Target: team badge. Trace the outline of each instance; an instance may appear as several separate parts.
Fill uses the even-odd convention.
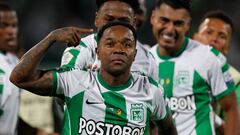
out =
[[[131,104],[131,110],[130,111],[131,115],[130,113],[131,117],[131,120],[138,122],[140,122],[144,120],[144,113],[143,104],[141,103],[137,104]]]
[[[177,86],[182,86],[183,87],[189,84],[189,82],[190,76],[188,71],[179,71],[177,75],[176,74],[175,83]]]

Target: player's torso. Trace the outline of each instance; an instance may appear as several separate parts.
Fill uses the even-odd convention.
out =
[[[5,54],[7,55],[0,54],[0,62],[1,60],[0,69],[0,86],[3,91],[1,91],[1,101],[1,105],[3,113],[0,120],[0,125],[2,125],[1,129],[0,130],[0,134],[9,134],[13,135],[14,134],[16,129],[17,117],[19,105],[19,89],[9,81],[9,77],[11,73],[11,72],[14,67],[16,63],[17,58],[16,58],[10,54]],[[2,77],[1,74],[5,76],[6,77]]]
[[[170,58],[164,58],[159,55],[157,51],[158,47],[154,46],[151,50],[151,52],[154,56],[155,59],[158,66],[158,70],[159,82],[164,88],[164,94],[168,105],[173,113],[173,117],[177,126],[178,133],[181,135],[192,135],[196,134],[201,130],[201,126],[205,118],[210,116],[209,112],[211,111],[209,93],[210,88],[208,84],[209,83],[208,72],[208,66],[206,63],[206,58],[202,57],[202,53],[205,51],[200,48],[194,45],[188,45],[184,51],[179,56]],[[199,129],[195,129],[197,126]]]
[[[153,98],[153,93],[145,89],[141,81],[131,81],[126,85],[121,87],[111,88],[116,91],[108,90],[109,86],[107,85],[99,85],[99,80],[97,79],[86,85],[86,90],[73,96],[67,103],[67,108],[71,126],[71,130],[72,134],[83,134],[81,135],[90,134],[105,134],[109,135],[118,134],[147,134],[148,129],[148,123],[151,112],[151,102]]]

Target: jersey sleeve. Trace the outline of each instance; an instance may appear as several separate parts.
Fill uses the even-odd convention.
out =
[[[164,100],[163,94],[162,91],[163,93],[163,88],[154,81],[154,87],[152,84],[152,88],[150,89],[152,89],[154,93],[153,92],[154,96],[152,104],[153,106],[152,120],[156,121],[159,120],[164,120],[168,115],[168,111],[167,106]],[[149,80],[152,82],[153,82],[153,80]]]
[[[61,69],[57,70],[52,70],[53,82],[52,96],[56,96],[63,95],[66,97],[71,97],[77,93],[78,93],[86,89],[85,85],[89,79],[89,73],[81,70],[77,70],[65,71]]]
[[[234,82],[229,70],[229,66],[226,60],[225,56],[215,49],[213,47],[211,50],[211,56],[208,63],[210,67],[209,73],[210,83],[211,88],[213,96],[215,100],[218,100],[229,94],[235,90],[235,87]]]
[[[8,74],[3,71],[5,70],[0,69],[0,117],[4,112],[4,108],[3,110],[4,105],[6,102],[8,97],[11,93],[12,92],[11,89],[8,89],[11,82],[9,80],[9,76]]]
[[[3,113],[3,93],[5,86],[4,87],[5,81],[6,79],[4,78],[6,78],[5,73],[5,72],[0,69],[0,117]]]
[[[78,56],[80,53],[80,51],[81,47],[79,46],[75,47],[70,47],[66,48],[63,54],[61,61],[61,66],[62,68],[67,67],[73,68],[76,67],[76,62],[78,58]]]
[[[65,50],[62,57],[61,64],[61,68],[72,68],[85,69],[86,65],[89,64],[93,64],[96,58],[95,48],[96,44],[93,34],[82,39],[81,40],[80,44],[76,47],[70,47]]]
[[[158,72],[158,68],[156,67],[158,67],[155,61],[154,62],[154,57],[153,56],[149,51],[149,62],[150,64],[148,72],[148,76],[152,77],[154,80],[159,80]]]

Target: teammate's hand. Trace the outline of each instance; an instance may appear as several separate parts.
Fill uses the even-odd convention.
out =
[[[40,129],[39,129],[36,134],[37,135],[61,135],[57,133],[48,133]]]
[[[87,29],[75,27],[65,27],[63,28],[57,29],[53,31],[48,35],[51,40],[55,42],[55,41],[65,43],[69,46],[76,46],[80,43],[81,35],[87,33],[93,32],[93,29]]]

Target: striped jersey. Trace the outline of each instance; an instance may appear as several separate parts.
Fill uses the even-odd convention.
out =
[[[87,64],[99,65],[97,66],[100,67],[100,63],[97,57],[96,51],[97,45],[97,38],[96,34],[92,34],[82,39],[81,40],[80,44],[76,47],[70,47],[65,50],[63,55],[62,58],[61,67],[73,67],[81,69],[84,69]],[[157,71],[155,63],[147,48],[139,42],[137,41],[136,47],[137,51],[136,55],[135,60],[132,65],[131,70],[133,72],[138,72],[151,76],[152,78],[157,79],[156,73]]]
[[[220,52],[213,48],[208,46],[205,46],[199,43],[188,38],[186,38],[182,46],[177,54],[173,56],[164,56],[159,53],[159,47],[160,46],[156,45],[151,48],[151,52],[153,55],[158,66],[159,83],[163,86],[164,90],[164,96],[166,97],[166,101],[169,107],[173,111],[173,116],[177,129],[179,135],[215,135],[213,120],[213,114],[211,104],[211,97],[215,100],[219,100],[230,93],[234,91],[234,84],[231,76],[229,73],[229,66],[226,62],[226,59]]]
[[[98,135],[147,135],[149,127],[149,120],[163,120],[167,115],[166,107],[161,90],[162,90],[155,81],[148,77],[134,73],[126,83],[120,86],[112,86],[106,83],[102,78],[99,72],[76,70],[62,72],[60,71],[53,71],[54,85],[53,96],[60,95],[64,95],[66,104],[65,111],[65,122],[62,134],[67,135],[87,135],[91,134]]]
[[[0,62],[1,60],[0,69],[0,126],[1,124],[0,133],[2,135],[15,135],[16,133],[16,126],[18,117],[19,107],[19,89],[9,81],[9,77],[11,73],[12,70],[17,63],[18,59],[13,54],[7,53],[5,54],[0,52]]]

